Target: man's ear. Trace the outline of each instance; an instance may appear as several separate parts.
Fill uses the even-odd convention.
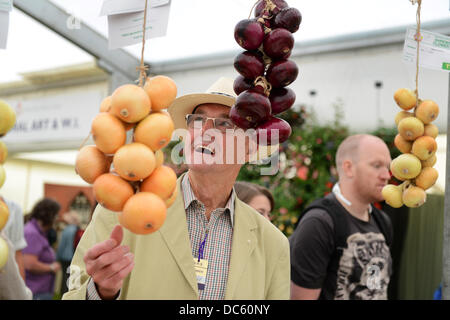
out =
[[[354,176],[354,171],[353,173],[354,165],[351,160],[348,159],[343,161],[342,166],[343,171],[347,178],[353,178]]]

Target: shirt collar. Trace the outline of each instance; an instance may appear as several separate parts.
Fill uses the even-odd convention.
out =
[[[200,203],[202,202],[196,198],[192,189],[191,186],[188,175],[189,175],[189,172],[187,172],[182,179],[182,183],[181,184],[184,201],[184,207],[186,211],[191,204],[193,201]],[[226,211],[228,210],[231,220],[231,226],[234,227],[234,212],[235,196],[235,192],[234,187],[233,187],[231,195],[229,198],[225,207]]]
[[[345,203],[349,206],[353,205],[352,204],[349,200],[345,198],[343,194],[341,192],[339,185],[339,183],[337,183],[333,186],[332,191],[336,197],[338,197]],[[372,211],[372,206],[373,205],[369,204],[369,208],[368,209],[370,214]]]

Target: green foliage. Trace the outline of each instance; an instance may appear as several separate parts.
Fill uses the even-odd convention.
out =
[[[333,120],[325,124],[319,124],[313,111],[307,112],[305,106],[292,108],[279,115],[284,119],[289,122],[292,128],[292,133],[289,139],[280,146],[278,166],[275,175],[261,175],[261,169],[269,167],[270,164],[257,165],[253,164],[247,164],[242,167],[237,180],[248,181],[267,187],[271,192],[275,200],[275,207],[272,213],[272,221],[286,236],[290,236],[294,230],[300,214],[311,202],[331,192],[332,187],[337,180],[337,172],[335,166],[335,154],[340,143],[350,134],[348,128],[341,123],[344,116],[341,101],[337,101],[333,107],[335,112]],[[397,128],[380,128],[371,133],[385,140],[391,152],[392,160],[401,153],[395,148],[393,141],[397,132]],[[187,169],[185,164],[175,164],[171,156],[172,150],[180,141],[173,141],[164,149],[165,157],[165,164],[171,166],[179,175]]]
[[[335,120],[328,124],[318,125],[313,114],[306,112],[305,107],[298,108],[292,108],[280,115],[291,124],[292,130],[290,138],[280,146],[279,163],[279,170],[276,175],[268,176],[261,176],[261,168],[268,165],[254,165],[248,164],[241,169],[238,179],[253,182],[267,187],[273,194],[275,201],[275,207],[272,213],[272,222],[288,237],[293,231],[299,215],[308,204],[330,192],[333,185],[337,178],[337,173],[335,167],[335,156],[337,148],[344,138],[348,136],[348,130],[341,122],[343,116],[340,101],[335,106]]]
[[[381,138],[387,145],[390,151],[391,157],[393,159],[400,155],[402,153],[395,147],[394,142],[395,136],[396,136],[398,132],[397,128],[393,127],[393,128],[382,127],[377,129],[370,134],[372,134]]]
[[[280,161],[279,172],[272,176],[261,176],[261,166],[252,165],[248,164],[241,169],[238,179],[253,182],[267,187],[273,194],[275,201],[275,206],[272,216],[272,221],[286,236],[290,236],[293,232],[300,213],[313,201],[331,192],[332,187],[338,178],[335,166],[335,157],[338,146],[350,133],[348,128],[341,123],[344,116],[342,111],[342,102],[338,101],[334,104],[335,114],[334,119],[329,124],[319,125],[313,113],[307,113],[303,106],[298,112],[290,109],[281,116],[290,123],[293,130],[290,139],[280,147]],[[389,147],[392,159],[400,154],[393,142],[397,132],[397,128],[380,128],[370,133],[383,139]]]

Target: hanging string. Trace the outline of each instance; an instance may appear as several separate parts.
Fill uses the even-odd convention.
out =
[[[144,66],[144,58],[145,40],[146,26],[147,16],[147,12],[148,0],[145,0],[144,18],[143,25],[143,35],[142,42],[141,57],[140,66],[136,68],[140,71],[139,78],[139,86],[142,87],[144,83],[144,81],[146,77],[146,71],[148,70],[148,66]]]
[[[277,7],[276,6],[272,1],[273,0],[262,0],[265,1],[265,7],[263,11],[270,12]],[[249,14],[248,20],[249,18],[250,20],[253,11],[256,6],[261,0],[257,0],[254,5],[253,5]]]
[[[252,7],[250,12],[249,15],[248,19],[250,19],[253,11],[256,6],[260,0],[257,0]]]
[[[260,86],[263,88],[265,96],[269,96],[272,88],[271,84],[268,82],[266,78],[262,76],[258,76],[254,81],[254,86]]]
[[[265,19],[270,19],[271,17],[270,13],[277,7],[272,0],[257,0],[252,7],[249,15],[248,19],[250,19],[253,11],[260,1],[265,1],[265,6],[262,12],[266,12],[262,16],[257,19],[262,25],[263,23],[265,33],[271,32],[271,29],[265,26]],[[272,87],[269,83],[264,76],[260,76],[253,81],[255,86],[259,85],[259,86],[263,87],[265,95],[269,96]],[[271,59],[266,55],[264,53],[264,60],[266,65],[269,65],[271,63]]]
[[[417,27],[415,37],[415,39],[417,43],[416,64],[416,77],[415,79],[416,83],[416,87],[415,92],[417,100],[416,101],[416,109],[419,103],[418,80],[419,74],[419,58],[420,46],[420,42],[422,39],[420,32],[421,20],[420,22],[421,4],[422,0],[410,0],[413,5],[417,3],[418,5],[416,15],[416,19]]]
[[[91,130],[88,135],[82,142],[79,148],[78,149],[79,152],[84,146],[90,137],[92,132]]]

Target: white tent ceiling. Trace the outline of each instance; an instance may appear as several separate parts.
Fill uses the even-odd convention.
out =
[[[152,63],[176,61],[177,59],[227,51],[238,48],[233,37],[234,26],[239,20],[247,18],[255,0],[172,0],[167,36],[146,41],[145,60]],[[301,11],[303,19],[300,29],[295,35],[296,41],[302,41],[387,28],[404,25],[416,25],[416,7],[408,0],[288,0],[289,5],[297,8]],[[7,50],[0,50],[0,82],[7,82],[21,79],[21,73],[92,61],[92,57],[53,32],[14,8],[11,15]],[[74,16],[79,18],[90,27],[106,37],[108,31],[107,18],[98,16],[103,0],[49,0]],[[444,19],[450,19],[449,4],[448,0],[422,0],[422,22],[429,22]],[[139,44],[123,48],[140,59],[141,46]]]

